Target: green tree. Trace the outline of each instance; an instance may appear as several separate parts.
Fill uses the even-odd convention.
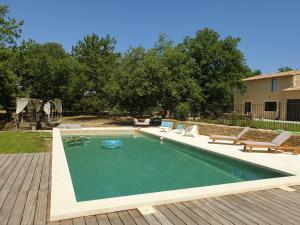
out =
[[[187,54],[182,46],[177,46],[173,47],[172,42],[168,39],[163,36],[165,35],[160,35],[159,39],[154,48],[157,52],[160,57],[164,67],[167,71],[166,75],[162,79],[161,92],[162,94],[160,103],[166,112],[168,109],[171,113],[178,104],[184,102],[189,104],[192,109],[193,113],[194,113],[198,110],[201,103],[203,102],[202,91],[197,82],[194,78],[194,74],[196,71],[196,66],[197,66],[192,57]]]
[[[81,103],[87,108],[94,110],[104,110],[108,109],[109,105],[107,98],[106,87],[115,69],[115,64],[119,54],[115,53],[114,50],[116,42],[114,38],[107,35],[106,37],[102,38],[95,34],[86,36],[83,40],[78,41],[76,45],[72,49],[72,56],[85,66],[85,75],[88,81],[89,81],[93,84],[89,86],[89,90],[87,90],[84,98]]]
[[[16,96],[18,89],[17,90],[18,81],[13,69],[15,65],[13,63],[15,55],[14,47],[16,44],[16,39],[20,38],[21,32],[21,27],[24,21],[17,22],[14,18],[10,18],[7,16],[9,9],[7,5],[0,5],[0,107],[7,109],[14,105],[14,97]]]
[[[294,70],[290,67],[288,66],[285,66],[278,68],[278,72],[284,72],[290,71]]]
[[[261,70],[257,69],[255,70],[253,70],[250,75],[252,76],[261,75],[262,74]]]
[[[11,47],[16,45],[16,39],[18,39],[21,35],[22,30],[21,27],[22,26],[24,22],[22,21],[17,22],[16,19],[8,17],[7,15],[9,12],[9,7],[6,5],[0,5],[0,46],[1,48],[6,47]]]
[[[155,51],[151,50],[147,51],[141,47],[129,49],[120,59],[118,63],[118,66],[111,83],[111,92],[114,93],[115,99],[121,108],[133,113],[144,113],[158,106],[161,98],[161,80],[167,72]]]
[[[239,86],[242,78],[248,76],[250,71],[245,62],[244,54],[238,49],[239,38],[228,37],[221,39],[219,34],[213,30],[205,28],[205,29],[198,31],[194,37],[186,37],[181,45],[186,49],[186,51],[194,60],[197,65],[194,75],[194,79],[196,79],[202,91],[205,102],[201,107],[201,112],[217,111],[226,109],[232,106],[233,98],[234,88]]]
[[[0,108],[8,109],[8,108],[13,106],[15,101],[15,99],[18,89],[17,90],[18,84],[18,82],[17,77],[14,72],[14,66],[12,62],[14,57],[14,53],[11,49],[5,48],[0,48]]]
[[[14,71],[19,78],[19,84],[20,95],[28,97],[37,98],[41,99],[45,101],[56,98],[63,99],[64,105],[69,107],[75,100],[78,96],[78,94],[83,94],[85,90],[79,89],[78,82],[82,85],[86,85],[82,76],[84,69],[78,62],[67,54],[60,44],[52,43],[39,44],[31,40],[30,41],[24,42],[18,47],[14,63]],[[76,80],[82,78],[79,82]]]
[[[190,104],[186,102],[181,102],[183,103],[178,104],[178,106],[176,106],[176,118],[180,119],[181,120],[187,120],[191,111]]]

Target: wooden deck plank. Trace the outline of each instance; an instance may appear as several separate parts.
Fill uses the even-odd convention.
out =
[[[157,212],[153,213],[153,215],[161,224],[168,225],[172,225],[172,223],[159,211],[155,211]]]
[[[166,207],[173,213],[181,219],[184,223],[192,225],[197,225],[197,223],[183,212],[176,207],[175,205],[171,204],[167,204]]]
[[[224,217],[229,221],[234,224],[238,225],[242,224],[246,224],[246,223],[233,216],[233,215],[229,213],[225,210],[219,207],[218,208],[218,203],[217,206],[214,202],[207,200],[209,199],[199,199],[201,200],[196,200],[194,201],[198,201],[202,203],[207,207],[214,211],[216,213],[223,216]]]
[[[15,167],[19,161],[19,160],[23,157],[19,155],[15,155],[8,160],[6,162],[5,169],[3,165],[1,168],[0,174],[1,172],[0,181],[0,189],[1,191],[3,187],[10,175],[15,168]]]
[[[164,205],[162,205],[154,207],[158,210],[170,220],[168,221],[170,221],[175,225],[185,225],[185,223],[181,220],[173,213]]]
[[[38,195],[38,189],[40,180],[40,176],[44,159],[44,153],[39,153],[38,156],[38,160],[32,181],[30,185],[28,194],[24,210],[21,225],[31,225],[34,223],[35,213]]]
[[[39,154],[33,154],[33,158],[29,169],[24,180],[20,191],[29,191],[30,186],[34,175],[34,173],[36,169],[37,164],[39,156]]]
[[[32,225],[34,220],[35,213],[36,203],[37,202],[38,190],[32,190],[34,191],[29,191],[27,197],[24,210],[23,213],[22,222],[21,220],[21,225]]]
[[[13,156],[14,155],[6,154],[1,154],[0,157],[0,170],[1,168],[9,158]]]
[[[128,210],[129,215],[130,215],[137,225],[149,225],[149,224],[146,220],[137,209],[130,209],[132,210]]]
[[[150,225],[162,225],[153,214],[146,214],[148,215],[143,215],[143,216]]]
[[[280,189],[271,189],[273,190],[269,190],[274,194],[278,196],[283,196],[289,200],[287,201],[291,201],[297,204],[300,204],[300,192],[290,192]]]
[[[11,163],[16,156],[17,155],[11,154],[10,155],[6,155],[2,157],[2,159],[0,167],[0,178],[3,174],[3,173],[8,165]]]
[[[99,214],[101,215],[96,215],[97,220],[99,225],[111,225],[108,218],[106,214]]]
[[[86,225],[98,225],[97,219],[96,216],[87,216],[84,218],[85,220]]]
[[[280,223],[277,223],[277,222],[266,217],[260,212],[259,214],[254,207],[251,207],[244,202],[239,200],[240,199],[235,198],[232,196],[221,196],[223,197],[219,197],[216,199],[220,201],[224,204],[225,204],[231,208],[236,211],[239,211],[240,213],[254,222],[258,224],[269,224],[280,225]]]
[[[33,155],[29,155],[26,157],[24,157],[24,163],[19,164],[22,165],[19,170],[16,170],[12,172],[11,177],[16,177],[11,179],[12,183],[11,187],[5,200],[3,204],[5,206],[1,208],[0,213],[0,220],[3,225],[7,224],[13,209],[20,189],[22,184],[25,177],[31,161],[33,157]]]
[[[26,202],[28,193],[28,191],[36,166],[36,165],[38,158],[38,154],[34,154],[28,170],[19,192],[12,211],[8,225],[19,225],[23,216],[23,212],[25,207]]]
[[[119,211],[121,212],[117,212],[124,225],[136,225],[136,224],[127,211]]]
[[[231,195],[230,197],[232,200],[233,204],[237,205],[240,207],[241,207],[247,211],[253,213],[251,214],[255,214],[255,216],[262,219],[268,223],[273,224],[281,224],[283,225],[288,224],[292,224],[280,218],[276,215],[272,214],[264,209],[264,208],[252,201],[246,201],[249,199],[242,197],[244,196]]]
[[[30,166],[30,164],[33,158],[33,156],[34,155],[30,154],[26,157],[25,161],[21,167],[18,173],[16,173],[16,177],[12,186],[10,190],[10,192],[18,193],[20,190],[24,180],[25,180],[26,175],[28,170]]]
[[[73,221],[73,225],[86,225],[85,221],[83,217],[77,217],[79,218],[74,218]]]
[[[25,192],[19,192],[18,196],[16,200],[8,222],[8,225],[20,225],[23,216],[23,212],[27,197],[27,193]]]
[[[35,225],[46,225],[47,223],[47,212],[48,190],[39,190],[38,192],[38,196],[35,213],[34,224]]]
[[[43,166],[43,170],[42,171],[40,185],[39,190],[48,190],[49,184],[50,169],[51,155],[49,154],[45,154],[45,158]]]
[[[60,221],[52,221],[50,222],[49,220],[47,224],[50,225],[60,225]]]
[[[60,225],[73,225],[73,223],[72,219],[68,219],[66,220],[60,221]]]
[[[286,207],[286,209],[293,211],[299,215],[300,213],[300,204],[292,201],[287,198],[283,195],[276,195],[272,192],[268,191],[261,191],[262,194],[267,198],[277,202],[277,203],[282,205]]]
[[[262,193],[258,192],[250,192],[249,194],[257,198],[257,200],[261,202],[262,201],[268,203],[268,205],[272,205],[276,207],[281,213],[286,215],[292,218],[300,223],[300,219],[299,214],[292,210],[287,209],[285,205],[285,204],[280,203],[280,202],[278,203],[277,199],[270,199],[265,197]]]
[[[247,192],[249,193],[245,193],[237,194],[237,196],[240,196],[247,201],[249,201],[261,209],[270,213],[276,218],[277,214],[279,218],[293,224],[298,223],[298,222],[294,220],[293,215],[291,218],[290,215],[285,213],[285,212],[280,209],[277,208],[275,204],[274,206],[272,203],[265,201],[263,200],[265,199],[259,199],[261,198],[252,195],[251,192]],[[279,221],[281,220],[276,219]]]
[[[109,220],[111,224],[112,225],[124,225],[116,212],[111,212],[113,213],[108,213],[107,215]]]
[[[193,211],[184,205],[185,204],[179,203],[174,204],[175,206],[189,217],[197,223],[203,225],[201,224],[205,225],[209,225],[209,223]]]
[[[217,220],[207,214],[195,205],[190,202],[182,202],[182,204],[183,204],[188,208],[198,215],[210,224],[219,225],[221,225],[221,223]]]
[[[236,210],[236,211],[231,208],[227,205],[222,202],[218,201],[217,198],[209,198],[208,201],[214,204],[215,204],[216,207],[218,207],[223,210],[230,214],[234,217],[246,224],[256,224],[255,222],[251,220],[246,216],[241,214],[241,210]]]
[[[198,208],[204,212],[211,217],[218,221],[222,224],[231,224],[229,225],[234,224],[232,223],[227,219],[221,215],[214,211],[208,207],[203,203],[199,201],[195,200],[191,201],[190,202],[190,203],[195,205]]]
[[[17,157],[20,159],[16,161],[16,165],[15,163],[12,168],[7,169],[5,172],[7,172],[9,174],[8,178],[2,187],[1,190],[10,190],[12,186],[15,181],[16,177],[18,176],[19,172],[22,168],[22,167],[26,160],[28,156],[28,154],[25,154]]]
[[[42,170],[43,166],[46,153],[40,153],[38,162],[34,176],[34,177],[30,186],[30,190],[32,191],[35,190],[33,191],[38,191],[40,186],[41,177],[42,173]]]

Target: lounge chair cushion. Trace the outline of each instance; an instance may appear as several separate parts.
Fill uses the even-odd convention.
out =
[[[279,146],[281,145],[291,137],[293,135],[289,132],[287,131],[283,131],[285,132],[280,133],[277,137],[272,140],[271,143],[272,143]]]
[[[184,129],[184,125],[182,124],[178,124],[176,127],[177,130],[180,130]]]
[[[198,127],[197,125],[192,125],[188,127],[184,130],[184,135],[186,136],[190,136],[195,137],[199,136]]]
[[[237,139],[239,139],[249,131],[251,129],[249,127],[245,127],[237,136]]]
[[[173,126],[173,122],[166,121],[162,121],[160,127],[168,128],[172,128]]]
[[[238,140],[238,138],[234,136],[229,136],[215,135],[211,135],[211,137],[210,135],[211,139],[218,139],[233,140]]]

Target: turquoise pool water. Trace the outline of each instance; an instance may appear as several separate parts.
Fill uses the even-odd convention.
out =
[[[213,185],[287,176],[288,174],[257,166],[208,152],[204,150],[199,150],[192,147],[170,141],[160,141],[159,137],[131,132],[111,132],[108,134],[103,134],[96,136],[85,136],[90,140],[85,140],[83,144],[73,145],[64,141],[64,147],[66,156],[77,201],[83,201],[147,193]],[[116,148],[108,148],[102,143],[114,143],[110,140],[117,140],[120,145]],[[63,140],[66,140],[63,135]]]

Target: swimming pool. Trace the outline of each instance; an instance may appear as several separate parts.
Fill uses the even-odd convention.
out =
[[[93,200],[159,192],[198,187],[272,178],[276,178],[288,176],[288,174],[255,165],[242,161],[223,156],[183,144],[164,139],[162,142],[159,137],[134,131],[106,131],[99,134],[84,136],[85,140],[83,143],[71,144],[64,141],[64,149],[70,173],[73,187],[77,202]],[[102,144],[104,143],[113,144],[114,142],[118,143],[118,147],[114,148]],[[61,138],[66,141],[70,135],[66,135]]]
[[[50,221],[72,218],[143,207],[224,195],[299,184],[300,180],[298,172],[294,170],[294,166],[299,167],[295,163],[290,166],[277,160],[273,161],[273,154],[266,154],[265,161],[260,157],[256,158],[254,154],[245,153],[238,151],[238,146],[208,144],[206,137],[195,138],[182,136],[171,132],[167,133],[158,132],[158,128],[148,128],[138,129],[130,127],[105,127],[101,128],[63,129],[53,128],[52,153]],[[165,136],[164,142],[160,144],[160,136]],[[63,143],[66,137],[70,137],[68,143]],[[70,140],[74,140],[75,144],[71,144]]]

